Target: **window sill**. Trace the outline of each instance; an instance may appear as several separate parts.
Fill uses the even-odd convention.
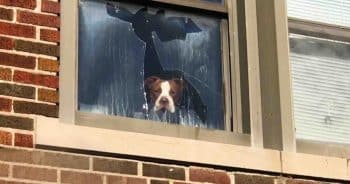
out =
[[[250,147],[188,139],[146,134],[96,128],[60,123],[58,119],[38,117],[36,123],[36,144],[66,148],[78,149],[96,151],[155,158],[196,163],[239,168],[257,170],[271,172],[333,179],[350,180],[350,166],[347,159],[299,153],[291,153],[265,149],[258,149]]]

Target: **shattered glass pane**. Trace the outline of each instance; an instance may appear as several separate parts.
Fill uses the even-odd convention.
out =
[[[121,116],[192,126],[216,129],[224,129],[224,108],[221,61],[221,47],[220,18],[206,16],[144,6],[134,4],[99,0],[79,0],[79,43],[78,90],[78,110],[92,113]]]

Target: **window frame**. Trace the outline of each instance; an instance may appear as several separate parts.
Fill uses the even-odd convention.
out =
[[[94,127],[137,132],[167,136],[182,137],[208,141],[212,140],[223,143],[240,144],[243,142],[246,146],[250,146],[250,136],[242,134],[241,99],[239,91],[240,87],[239,68],[239,57],[237,57],[238,48],[229,50],[231,45],[238,44],[237,31],[237,18],[235,10],[236,4],[236,0],[224,0],[222,4],[217,3],[205,2],[201,0],[170,0],[152,0],[152,2],[159,3],[165,3],[165,5],[172,5],[196,8],[193,10],[202,9],[220,13],[224,12],[227,16],[227,21],[223,20],[221,26],[222,40],[222,64],[224,87],[225,115],[225,130],[211,130],[203,128],[193,127],[182,127],[179,125],[165,125],[155,121],[143,120],[118,116],[107,116],[80,112],[77,110],[77,81],[71,79],[73,78],[77,79],[78,67],[77,68],[78,56],[77,52],[78,28],[78,4],[79,0],[73,0],[69,2],[62,3],[62,9],[61,18],[62,22],[61,29],[61,36],[65,39],[61,43],[61,51],[60,94],[59,118],[61,122],[79,125],[85,125]],[[104,124],[98,123],[103,118]],[[168,133],[160,133],[161,129]],[[235,76],[229,73],[233,71]],[[197,136],[202,134],[207,136]],[[234,124],[234,127],[229,126]]]
[[[317,38],[326,39],[344,42],[350,42],[350,27],[346,27],[334,24],[324,23],[316,21],[300,19],[301,18],[288,17],[288,23],[289,33],[313,37]],[[343,158],[350,158],[350,144],[333,143],[329,142],[301,139],[297,139],[295,136],[296,144],[296,152],[303,153]]]
[[[292,17],[288,17],[288,23],[289,33],[296,34],[318,38],[346,42],[350,42],[350,27],[346,27],[334,24],[324,23],[316,21],[308,20],[301,19]],[[327,142],[311,140],[299,139],[296,138],[296,151],[302,153],[315,154],[320,155],[337,157],[344,158],[350,158],[350,144],[344,144]]]

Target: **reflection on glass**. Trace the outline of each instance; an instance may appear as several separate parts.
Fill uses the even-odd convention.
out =
[[[224,129],[223,96],[222,87],[220,19],[205,16],[173,11],[169,10],[118,2],[111,2],[100,0],[79,0],[79,38],[78,107],[80,111],[102,114],[123,116],[171,123],[209,128]]]
[[[294,112],[294,117],[296,125],[296,134],[298,139],[304,139],[321,141],[350,144],[350,52],[350,44],[337,42],[329,40],[325,40],[297,35],[290,35],[290,45],[291,51],[290,58],[292,66],[293,88]]]

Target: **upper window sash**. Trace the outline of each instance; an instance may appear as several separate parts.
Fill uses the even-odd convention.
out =
[[[299,19],[327,24],[335,26],[344,27],[350,27],[350,2],[347,0],[311,0],[313,1],[307,0],[288,0],[288,16]]]
[[[350,42],[350,28],[324,23],[312,21],[289,17],[288,24],[290,33],[300,34],[302,35],[315,37],[322,38],[339,41]]]
[[[227,1],[230,1],[228,0],[221,0],[224,2],[220,3],[210,2],[209,1],[201,0],[152,0],[150,1],[164,3],[174,5],[182,6],[186,7],[190,7],[199,9],[212,11],[222,13],[228,13]]]

